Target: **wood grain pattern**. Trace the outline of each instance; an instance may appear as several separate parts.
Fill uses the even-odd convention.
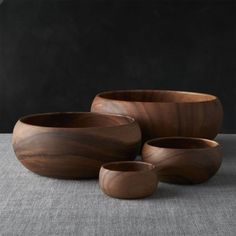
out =
[[[13,147],[16,155],[19,160],[25,167],[34,172],[41,175],[60,178],[80,179],[81,178],[93,178],[98,176],[101,165],[108,162],[117,161],[133,160],[136,156],[139,150],[141,137],[141,132],[138,125],[133,118],[121,116],[86,112],[82,113],[59,113],[37,114],[21,118],[16,124],[13,133]]]
[[[160,181],[172,183],[185,184],[194,184],[201,183],[206,181],[214,175],[220,167],[222,160],[221,154],[219,150],[219,146],[217,142],[205,139],[195,138],[174,137],[170,138],[164,138],[154,139],[149,141],[144,144],[142,151],[142,160],[146,162],[154,164],[157,168]]]
[[[158,178],[156,169],[154,165],[138,161],[134,161],[130,162],[115,162],[106,164],[102,166],[100,171],[99,178],[99,184],[102,191],[109,196],[116,198],[126,199],[130,199],[143,198],[151,195],[156,189],[158,182]]]
[[[218,98],[212,95],[188,92],[157,90],[123,90],[119,91],[103,92],[95,97],[91,107],[91,111],[98,112],[128,115],[135,118],[141,127],[143,142],[144,142],[152,138],[174,136],[199,137],[213,139],[219,131],[222,122],[223,114],[222,106]]]

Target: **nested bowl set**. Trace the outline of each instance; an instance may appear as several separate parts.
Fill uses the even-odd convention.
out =
[[[94,99],[91,106],[91,112],[69,112],[36,114],[23,117],[18,120],[14,128],[12,141],[14,150],[18,159],[26,168],[40,175],[59,178],[76,179],[99,178],[99,184],[102,191],[111,197],[131,199],[149,196],[155,191],[159,181],[178,184],[195,184],[205,182],[214,175],[220,167],[222,159],[218,143],[212,140],[218,134],[223,117],[223,111],[222,106],[218,98],[212,95],[199,93],[161,90],[120,90],[100,93]],[[138,154],[141,154],[141,161],[134,161]]]

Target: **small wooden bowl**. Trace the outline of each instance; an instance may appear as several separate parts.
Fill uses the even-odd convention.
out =
[[[157,168],[160,181],[171,183],[184,184],[197,184],[206,181],[214,175],[217,171],[221,165],[222,159],[219,149],[219,145],[217,142],[210,140],[198,138],[174,137],[164,138],[154,139],[146,142],[142,150],[142,160],[146,162],[154,164]]]
[[[158,178],[156,169],[154,165],[148,163],[137,161],[126,161],[124,162],[114,162],[105,164],[101,167],[99,177],[99,184],[102,191],[106,194],[111,197],[125,199],[134,199],[143,198],[151,195],[155,190],[157,186],[158,182]]]
[[[96,112],[111,113],[115,114],[128,115],[134,118],[139,123],[142,133],[142,139],[143,143],[148,140],[155,138],[162,137],[180,136],[185,137],[195,137],[213,139],[219,131],[222,122],[223,114],[222,106],[218,98],[212,95],[208,94],[189,92],[178,91],[156,90],[120,90],[116,91],[103,92],[97,95],[94,99],[91,107],[91,111]]]
[[[38,174],[51,177],[72,179],[91,178],[99,177],[98,176],[101,165],[107,162],[116,161],[134,160],[139,151],[141,136],[140,128],[133,118],[125,116],[85,112],[68,112],[64,113],[51,113],[31,115],[21,118],[16,124],[13,133],[13,146],[16,156],[23,165],[30,170]]]

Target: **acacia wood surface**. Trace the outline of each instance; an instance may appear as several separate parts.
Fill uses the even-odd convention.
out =
[[[218,134],[223,118],[223,113],[222,106],[218,98],[212,95],[197,93],[160,90],[123,90],[119,91],[114,91],[99,93],[94,99],[91,107],[91,111],[98,112],[128,115],[135,118],[141,127],[143,143],[148,140],[153,138],[174,136],[197,137],[212,139]]]
[[[162,138],[151,140],[145,143],[142,150],[142,160],[149,163],[156,165],[160,181],[171,183],[186,184],[194,184],[201,183],[206,181],[214,175],[220,167],[222,161],[222,157],[220,152],[218,143],[214,141],[203,139],[195,138],[173,137],[171,138]]]
[[[133,118],[113,115],[86,112],[84,113],[59,113],[37,114],[21,118],[16,124],[13,133],[13,148],[18,159],[25,167],[34,172],[41,175],[60,178],[80,179],[81,178],[93,178],[98,176],[101,165],[107,162],[131,160],[135,159],[136,155],[139,151],[141,136],[140,128]]]
[[[137,161],[130,162],[115,162],[106,164],[102,166],[100,171],[99,178],[99,184],[102,191],[109,196],[116,198],[126,199],[130,199],[143,198],[151,195],[156,189],[158,182],[158,178],[155,166],[151,164]]]

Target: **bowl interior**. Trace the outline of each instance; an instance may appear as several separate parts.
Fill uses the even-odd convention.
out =
[[[195,138],[181,138],[177,137],[179,138],[165,138],[155,139],[147,142],[148,145],[161,148],[183,149],[199,149],[212,148],[218,146],[218,143],[214,141],[205,139]]]
[[[132,162],[114,162],[103,165],[103,168],[112,171],[129,172],[149,171],[155,168],[155,166],[149,163],[147,163],[134,161]]]
[[[214,100],[216,99],[216,97],[212,95],[199,93],[189,92],[178,91],[156,90],[125,90],[121,91],[113,91],[101,93],[97,96],[99,96],[106,99],[118,100],[122,101],[141,102],[149,102],[168,103],[179,103],[198,102],[202,102]]]
[[[73,113],[49,113],[32,115],[21,118],[20,121],[23,123],[36,126],[48,127],[67,128],[79,128],[100,127],[110,127],[114,126],[125,125],[134,122],[134,119],[125,116],[113,115],[94,113],[87,112],[81,113],[76,113],[71,112]]]

